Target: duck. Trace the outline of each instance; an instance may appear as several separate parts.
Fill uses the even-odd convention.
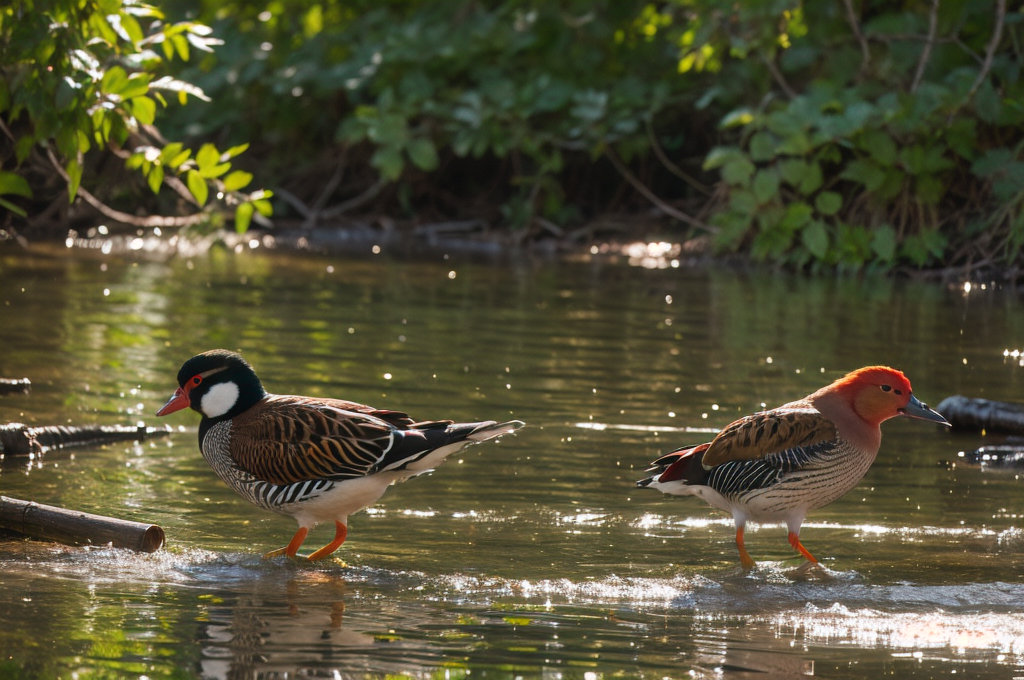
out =
[[[260,508],[293,517],[300,526],[287,546],[265,553],[265,559],[283,555],[295,559],[310,530],[322,522],[335,522],[335,537],[330,543],[308,555],[310,562],[328,558],[346,541],[349,516],[376,503],[390,485],[433,470],[453,454],[467,447],[515,432],[525,424],[521,421],[457,423],[450,420],[415,420],[404,412],[382,409],[346,400],[267,393],[251,364],[236,352],[216,348],[196,355],[183,364],[177,376],[178,388],[156,414],[161,417],[189,407],[201,415],[198,435],[200,451],[217,476],[242,497]]]
[[[801,526],[808,512],[822,507],[842,497],[859,483],[877,457],[881,442],[880,424],[894,417],[905,417],[950,426],[944,417],[914,396],[909,380],[901,371],[885,366],[869,366],[855,370],[799,400],[738,419],[721,430],[710,442],[682,447],[656,459],[646,471],[653,474],[637,482],[638,487],[658,490],[667,494],[698,497],[710,505],[732,515],[736,529],[735,540],[743,569],[749,570],[757,566],[745,548],[744,531],[748,521],[787,525],[789,544],[813,566],[819,561],[804,547],[799,538]]]

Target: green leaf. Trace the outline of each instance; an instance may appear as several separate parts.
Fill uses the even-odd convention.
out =
[[[173,142],[166,145],[161,151],[159,158],[161,164],[169,165],[168,161],[178,155],[181,151],[183,147],[183,144],[178,142]]]
[[[842,196],[836,192],[826,191],[822,191],[815,199],[815,207],[822,215],[833,215],[837,213],[842,206]]]
[[[723,179],[728,183],[732,185],[748,185],[751,177],[755,171],[755,167],[753,163],[745,157],[739,157],[730,161],[723,166],[721,172]]]
[[[156,113],[156,102],[148,97],[144,96],[140,96],[130,100],[132,114],[141,124],[150,125],[154,122]]]
[[[799,191],[805,195],[810,195],[819,189],[823,183],[823,177],[820,164],[816,162],[811,162],[808,166],[806,174],[799,184]]]
[[[761,131],[756,133],[750,138],[749,149],[751,161],[762,162],[771,160],[775,156],[776,138],[769,132],[765,131]]]
[[[900,161],[908,173],[912,175],[925,174],[934,174],[950,168],[954,166],[953,162],[944,156],[946,149],[944,145],[936,144],[926,146],[918,144],[903,148],[899,153]]]
[[[170,159],[166,164],[169,168],[177,169],[188,160],[191,154],[191,149],[186,149]]]
[[[268,217],[272,215],[272,207],[271,203],[267,200],[263,199],[253,200],[253,204],[258,212],[263,216]]]
[[[801,231],[801,242],[814,257],[820,260],[825,258],[829,247],[829,236],[825,224],[817,220],[813,220]]]
[[[252,218],[254,207],[252,203],[242,203],[236,208],[235,215],[235,228],[237,233],[245,233],[248,229]]]
[[[972,164],[971,168],[971,172],[979,177],[984,178],[1003,170],[1014,161],[1014,154],[1010,149],[1003,147],[998,147],[987,151]]]
[[[841,178],[858,182],[864,185],[868,192],[873,192],[880,188],[886,177],[886,173],[877,165],[872,161],[865,158],[861,158],[852,160],[843,171],[840,175]]]
[[[759,204],[765,204],[777,197],[780,183],[779,175],[775,168],[765,168],[758,171],[755,176],[752,187],[753,193]]]
[[[782,159],[776,165],[782,178],[793,187],[797,187],[807,175],[809,167],[806,161],[798,159]]]
[[[77,194],[82,175],[82,167],[76,159],[72,159],[66,166],[66,171],[69,177],[68,182],[69,203],[73,202]]]
[[[776,111],[767,116],[766,123],[768,129],[773,133],[781,138],[787,138],[791,136],[802,132],[802,127],[799,118],[790,111]]]
[[[881,261],[888,262],[892,261],[896,255],[897,241],[897,235],[895,230],[889,224],[883,224],[873,230],[873,234],[871,244],[871,249]]]
[[[737,147],[733,146],[719,146],[713,148],[706,157],[702,166],[704,170],[709,170],[724,166],[726,163],[739,158],[745,158],[745,153]]]
[[[371,158],[371,165],[377,168],[386,179],[393,181],[397,180],[401,175],[404,168],[404,162],[402,155],[398,149],[392,146],[382,146],[377,149]]]
[[[254,179],[252,174],[241,170],[237,170],[227,175],[223,181],[225,191],[236,191],[241,189],[248,185]]]
[[[17,174],[9,171],[0,171],[0,195],[17,195],[32,199],[33,195],[31,189],[28,183],[24,178]]]
[[[434,144],[430,139],[424,138],[417,138],[410,141],[406,149],[411,161],[418,167],[425,171],[431,171],[437,168],[439,164],[439,160],[436,148]]]
[[[776,153],[780,155],[791,155],[804,156],[810,153],[814,147],[810,139],[802,130],[783,139],[776,149]]]
[[[1002,107],[1002,103],[999,94],[992,85],[991,80],[986,78],[975,94],[974,101],[975,109],[980,119],[986,123],[996,123],[1000,115]]]
[[[154,194],[158,194],[164,178],[164,169],[162,165],[158,164],[154,164],[147,178],[149,186]]]
[[[104,73],[100,83],[100,91],[106,94],[119,94],[122,89],[128,85],[128,78],[124,69],[119,66],[113,66]]]
[[[213,144],[207,143],[202,146],[196,155],[196,162],[200,170],[213,167],[220,161],[220,154]]]
[[[0,207],[3,207],[12,212],[22,217],[27,217],[27,212],[20,207],[0,197]]]
[[[137,73],[130,76],[127,81],[117,93],[125,100],[136,98],[147,94],[152,76],[146,73]]]
[[[754,116],[749,108],[741,108],[728,113],[722,120],[719,125],[719,129],[726,129],[746,125],[750,123],[754,120]]]
[[[245,143],[230,148],[221,155],[219,160],[223,162],[227,161],[234,157],[239,155],[244,152],[250,147],[249,143]]]
[[[811,220],[813,213],[813,208],[803,201],[799,201],[788,204],[786,210],[779,224],[780,227],[788,232],[793,233],[798,231]]]
[[[187,174],[187,185],[190,191],[193,195],[200,206],[205,205],[208,195],[208,186],[205,180],[196,170],[189,170]]]
[[[227,172],[231,167],[230,163],[217,164],[219,165],[208,166],[199,170],[201,176],[206,179],[211,179],[219,177]]]
[[[395,114],[384,114],[370,124],[368,128],[368,137],[375,143],[383,145],[392,145],[398,147],[404,146],[408,140],[408,129],[405,117]]]
[[[873,160],[879,164],[885,166],[890,166],[895,163],[897,156],[898,149],[895,141],[889,134],[881,130],[869,130],[864,132],[861,138],[859,146],[868,153]]]

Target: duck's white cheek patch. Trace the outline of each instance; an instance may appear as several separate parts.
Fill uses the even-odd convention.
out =
[[[214,418],[222,415],[228,412],[236,403],[239,395],[239,387],[233,382],[223,382],[215,385],[202,397],[201,404],[201,410],[207,417]]]

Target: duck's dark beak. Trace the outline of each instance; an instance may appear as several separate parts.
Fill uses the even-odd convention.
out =
[[[900,410],[903,415],[911,418],[924,420],[934,422],[951,428],[951,425],[942,415],[932,409],[912,395],[906,407]]]
[[[183,389],[179,387],[165,404],[156,412],[155,416],[164,416],[190,406],[190,400],[188,395]]]

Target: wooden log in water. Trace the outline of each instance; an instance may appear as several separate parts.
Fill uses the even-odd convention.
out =
[[[1019,444],[1004,444],[981,447],[973,451],[967,452],[962,451],[958,453],[958,458],[969,464],[976,465],[986,468],[1011,469],[1024,469],[1024,443]]]
[[[944,399],[935,409],[950,422],[954,429],[958,429],[1017,434],[1024,434],[1024,404],[1020,404],[969,398],[957,395]]]
[[[65,509],[7,497],[0,495],[0,528],[33,538],[54,541],[70,545],[109,545],[141,552],[156,552],[164,543],[165,537],[163,529],[156,525],[124,520]]]
[[[25,394],[29,394],[31,387],[31,383],[27,378],[19,379],[12,379],[0,378],[0,395],[4,395],[16,393]]]
[[[0,454],[9,455],[27,455],[31,453],[40,453],[52,448],[60,448],[72,446],[95,445],[120,441],[141,441],[149,437],[169,434],[169,428],[148,428],[142,424],[136,427],[124,426],[55,426],[29,427],[20,423],[10,423],[0,426]]]

